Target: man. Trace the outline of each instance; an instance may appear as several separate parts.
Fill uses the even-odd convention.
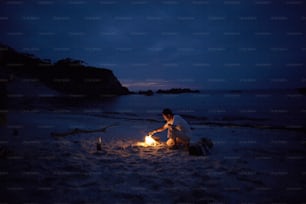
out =
[[[189,125],[182,117],[178,115],[174,115],[170,109],[164,109],[162,113],[163,118],[166,120],[166,124],[162,127],[157,129],[150,132],[149,131],[149,135],[153,135],[158,132],[161,132],[167,129],[168,129],[168,136],[167,134],[168,139],[166,143],[170,148],[175,148],[181,145],[185,146],[188,149],[191,135],[191,129]]]

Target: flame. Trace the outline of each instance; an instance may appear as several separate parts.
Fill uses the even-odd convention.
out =
[[[137,145],[146,147],[150,146],[154,146],[158,144],[158,142],[153,138],[151,137],[153,136],[148,135],[146,137],[145,135],[145,139],[144,142],[138,142]]]
[[[150,135],[149,136],[145,136],[145,142],[146,144],[151,146],[152,145],[156,145],[157,143]]]

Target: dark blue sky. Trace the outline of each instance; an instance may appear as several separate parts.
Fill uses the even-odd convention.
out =
[[[82,59],[89,65],[111,68],[122,83],[132,89],[151,89],[178,87],[186,87],[202,89],[248,89],[291,88],[305,86],[306,78],[305,64],[306,54],[306,2],[294,0],[281,1],[257,0],[233,1],[222,1],[218,0],[204,1],[181,0],[167,1],[127,1],[106,0],[94,1],[52,1],[1,1],[0,14],[0,41],[20,51],[34,54],[42,58],[47,58],[53,61],[67,57]]]

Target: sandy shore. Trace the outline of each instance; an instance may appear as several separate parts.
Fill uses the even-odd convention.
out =
[[[0,202],[17,203],[301,203],[305,202],[306,177],[305,148],[306,141],[304,133],[295,131],[260,129],[245,127],[220,127],[205,125],[200,121],[192,121],[193,135],[192,141],[196,143],[202,136],[212,139],[215,145],[211,155],[203,157],[195,157],[182,150],[169,150],[164,144],[153,147],[140,147],[135,144],[143,139],[146,132],[162,124],[157,121],[111,114],[100,116],[89,114],[58,112],[37,112],[9,112],[7,126],[1,128],[1,147],[7,149],[6,154],[2,155],[0,176],[1,180]],[[107,127],[105,132],[80,133],[62,137],[54,137],[51,133],[62,133],[78,128],[90,130],[97,129]],[[102,151],[96,151],[96,141],[99,136],[103,141]],[[165,133],[159,136],[165,141]]]

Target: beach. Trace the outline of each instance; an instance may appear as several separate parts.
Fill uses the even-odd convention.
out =
[[[257,0],[253,1],[206,1],[170,0],[74,1],[25,1],[3,0],[0,6],[0,204],[130,204],[306,204],[306,60],[306,28],[305,1],[288,0],[284,1]],[[167,130],[170,139],[179,138],[173,148],[167,146]],[[157,144],[151,145],[145,142],[147,137],[155,138]]]
[[[73,100],[65,103],[59,100],[42,99],[21,105],[15,98],[11,109],[6,114],[7,119],[6,124],[1,126],[1,147],[5,150],[1,158],[1,185],[0,202],[6,203],[304,203],[306,183],[305,147],[306,139],[304,131],[305,117],[305,96],[290,92],[273,95],[268,93],[216,93],[142,96],[138,95],[123,96],[93,101],[84,101],[77,103]],[[170,150],[163,144],[145,147],[136,144],[143,141],[146,133],[164,124],[160,113],[164,107],[169,107],[182,116],[191,124],[193,135],[190,142],[197,142],[203,137],[211,139],[215,145],[210,154],[205,156],[191,156],[185,150]],[[103,142],[101,151],[97,151],[96,144],[99,137]],[[166,133],[157,134],[164,143],[166,140]]]

